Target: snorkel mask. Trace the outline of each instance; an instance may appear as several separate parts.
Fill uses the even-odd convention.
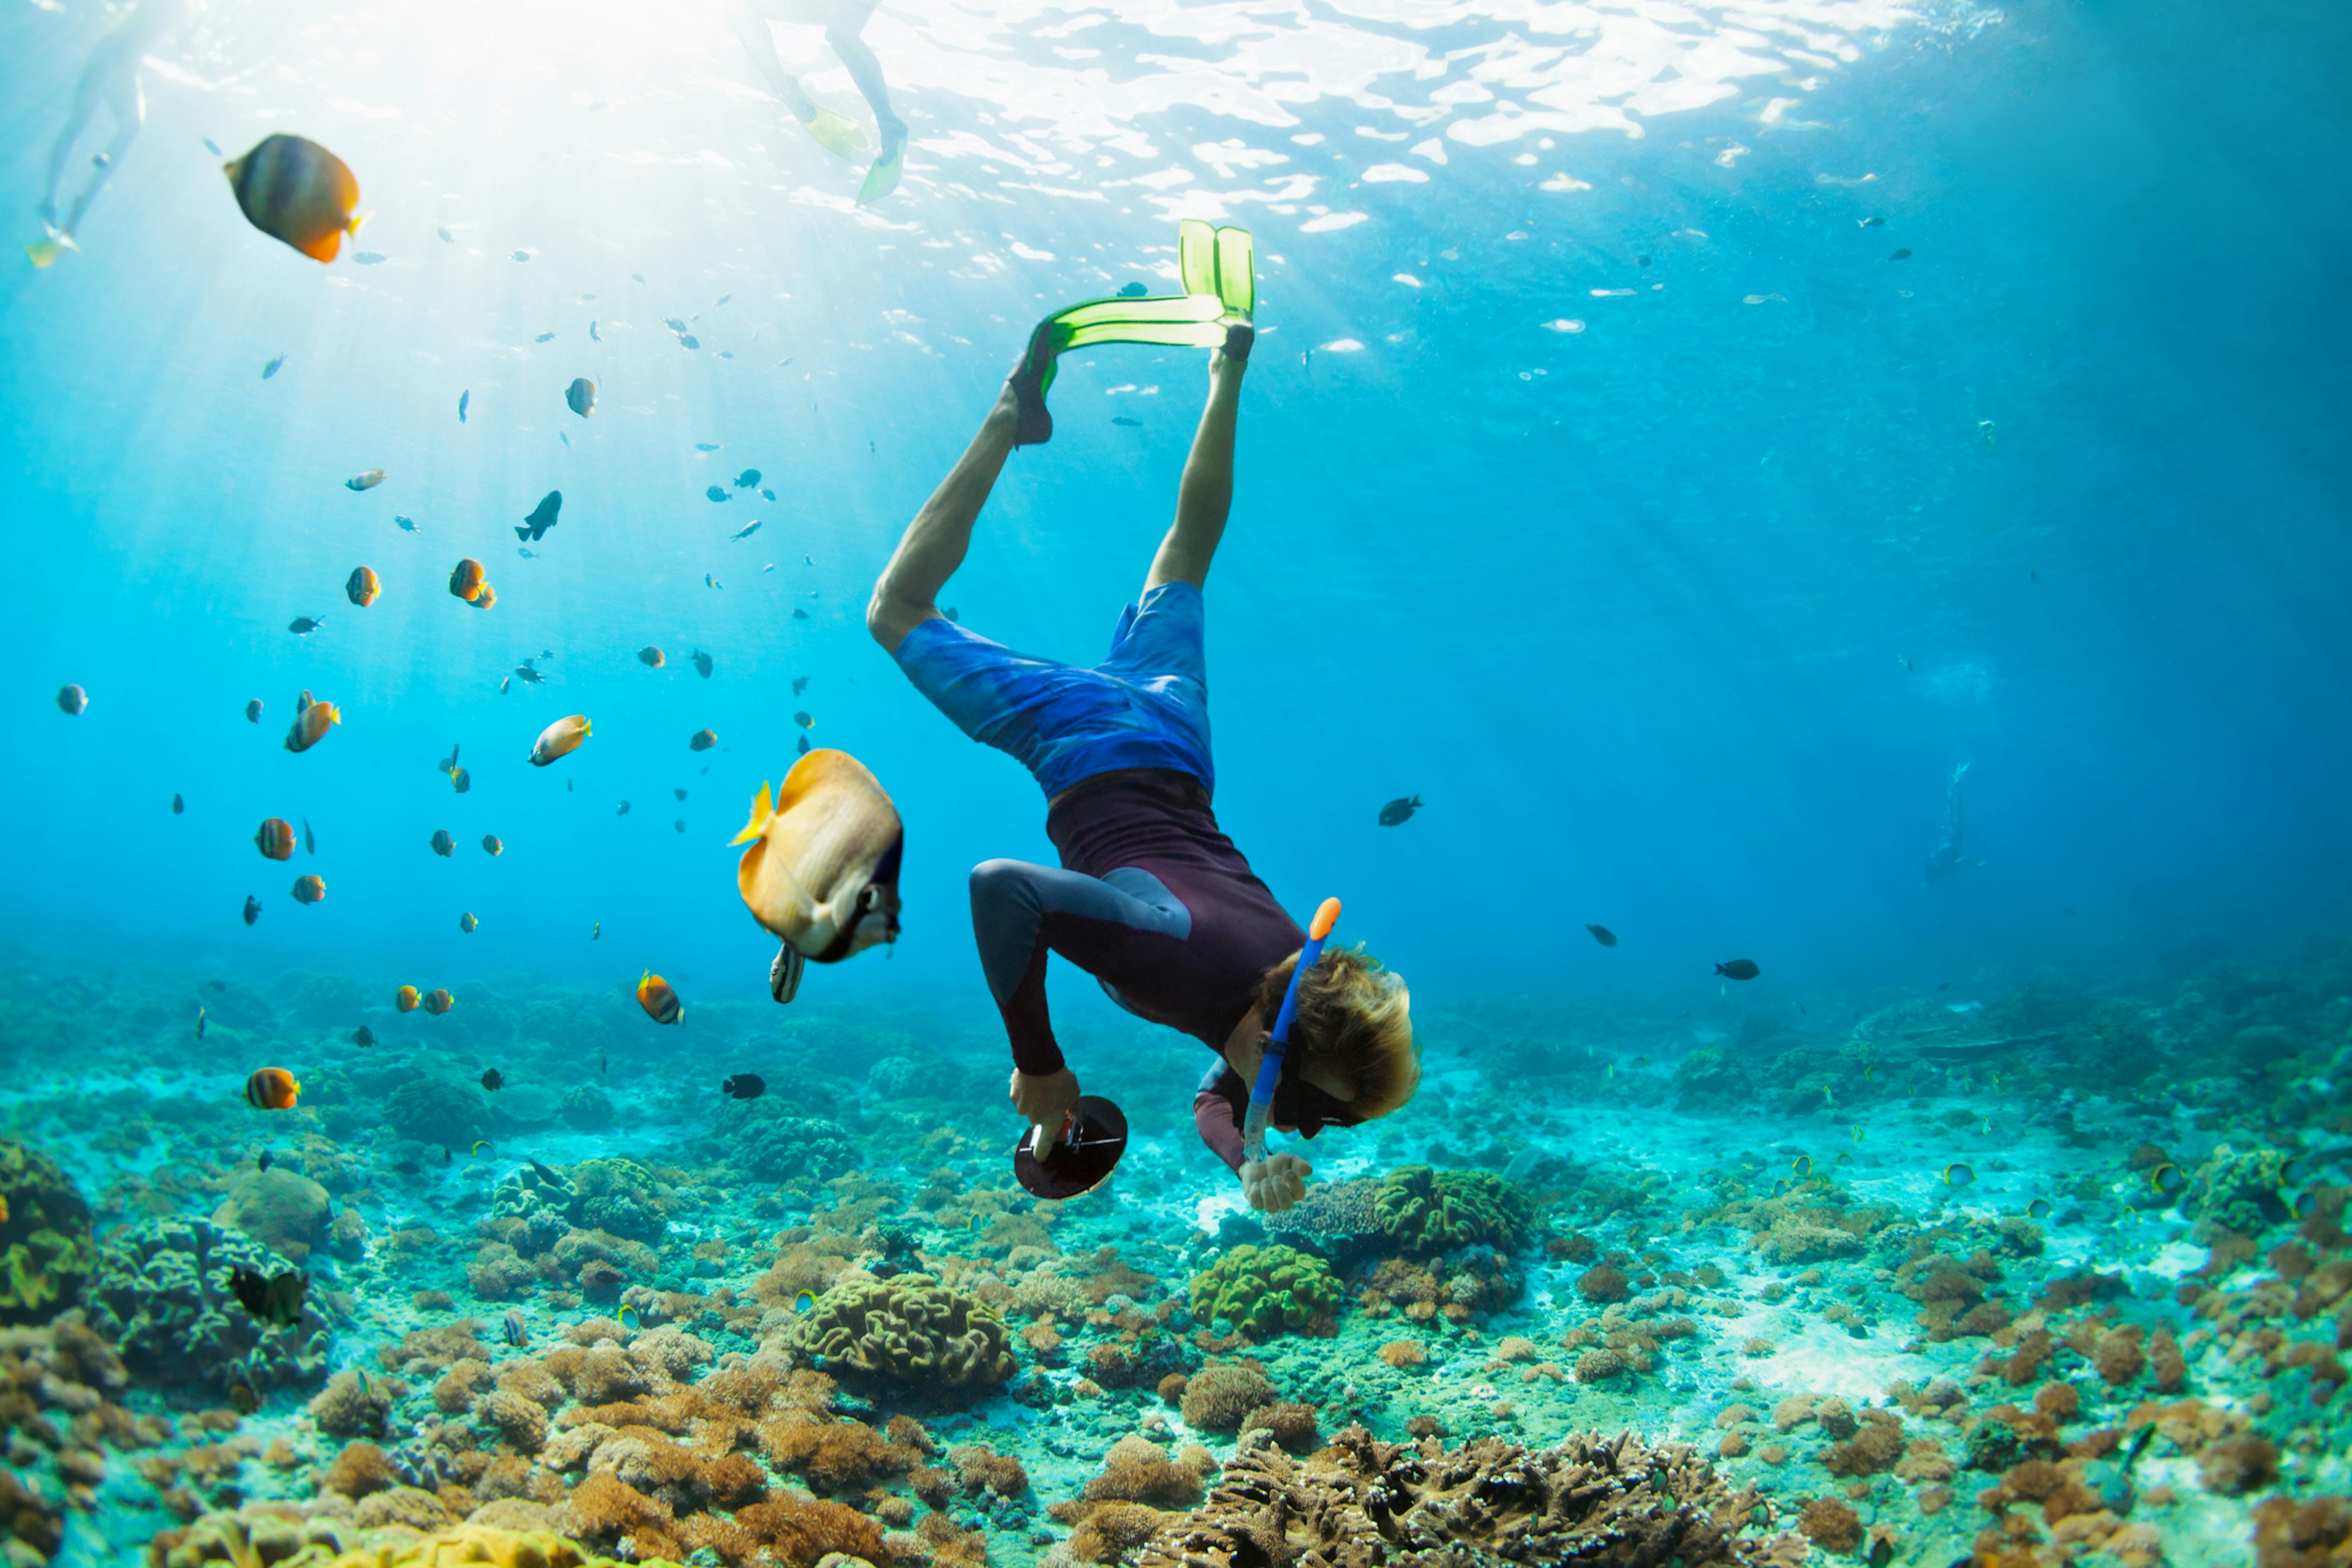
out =
[[[1246,1162],[1265,1160],[1266,1131],[1277,1121],[1311,1138],[1326,1124],[1352,1125],[1359,1120],[1338,1099],[1286,1073],[1288,1036],[1296,1019],[1300,991],[1305,977],[1319,960],[1322,948],[1340,912],[1340,900],[1328,897],[1317,910],[1286,988],[1255,1077],[1244,1125],[1244,1154]]]

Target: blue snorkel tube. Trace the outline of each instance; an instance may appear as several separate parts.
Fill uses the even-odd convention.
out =
[[[1291,975],[1255,1081],[1244,1127],[1244,1153],[1245,1162],[1257,1162],[1265,1159],[1265,1141],[1275,1097],[1281,1077],[1289,1032],[1295,1021],[1302,981],[1318,962],[1324,944],[1339,914],[1341,906],[1337,898],[1327,898],[1318,908],[1309,926],[1308,934]]]

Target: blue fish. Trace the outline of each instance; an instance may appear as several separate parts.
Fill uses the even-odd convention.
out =
[[[273,378],[288,361],[289,355],[282,353],[268,361],[261,373],[261,378],[265,380]]]
[[[462,391],[457,405],[457,416],[461,424],[466,423],[470,398],[470,390]]]

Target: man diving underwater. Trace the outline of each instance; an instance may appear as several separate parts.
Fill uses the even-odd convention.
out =
[[[823,26],[827,39],[875,114],[881,148],[858,193],[858,205],[876,202],[894,190],[901,174],[908,128],[892,111],[880,63],[861,35],[879,0],[726,0],[729,21],[762,76],[814,139],[845,161],[856,163],[866,150],[863,132],[853,121],[815,102],[782,62],[774,45],[771,21]]]
[[[1250,1206],[1276,1213],[1300,1201],[1312,1167],[1294,1153],[1245,1157],[1243,1126],[1253,1084],[1306,935],[1219,828],[1210,805],[1213,777],[1206,706],[1202,586],[1230,513],[1238,403],[1253,339],[1247,236],[1230,229],[1218,235],[1241,281],[1217,298],[1095,300],[1046,320],[963,455],[911,522],[872,592],[866,625],[918,689],[969,737],[1011,753],[1031,769],[1048,798],[1047,831],[1061,854],[1059,868],[995,858],[975,867],[969,884],[979,953],[1013,1048],[1012,1103],[1033,1125],[1057,1129],[1081,1092],[1051,1030],[1045,984],[1049,952],[1079,965],[1128,1011],[1196,1037],[1220,1057],[1195,1092],[1195,1122],[1203,1140],[1237,1174]],[[1087,668],[1018,653],[946,618],[936,605],[940,589],[963,561],[980,512],[1013,449],[1051,438],[1045,396],[1057,352],[1088,342],[1211,342],[1208,399],[1180,484],[1174,521],[1152,558],[1139,599],[1121,614],[1106,662]],[[1306,1135],[1390,1114],[1412,1097],[1420,1075],[1404,984],[1360,952],[1332,949],[1308,970],[1273,1099],[1273,1125]],[[1192,303],[1205,307],[1188,326],[1174,322]]]
[[[48,268],[62,251],[79,249],[74,237],[89,206],[144,128],[145,102],[140,73],[144,57],[175,40],[195,20],[194,0],[134,0],[121,22],[92,47],[76,86],[73,102],[48,154],[46,193],[38,209],[47,237],[25,247],[36,268]],[[91,173],[60,219],[58,208],[68,161],[100,110],[103,109],[110,121],[112,135],[104,148],[91,156]]]

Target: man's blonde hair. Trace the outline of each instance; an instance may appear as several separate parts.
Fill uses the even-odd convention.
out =
[[[1358,948],[1326,950],[1302,984],[1291,1039],[1300,1068],[1320,1070],[1352,1086],[1348,1100],[1354,1113],[1366,1120],[1386,1116],[1408,1102],[1417,1087],[1420,1074],[1418,1051],[1411,1024],[1409,990],[1402,979]],[[1271,1030],[1299,955],[1295,952],[1264,975],[1256,995],[1257,1011]]]

